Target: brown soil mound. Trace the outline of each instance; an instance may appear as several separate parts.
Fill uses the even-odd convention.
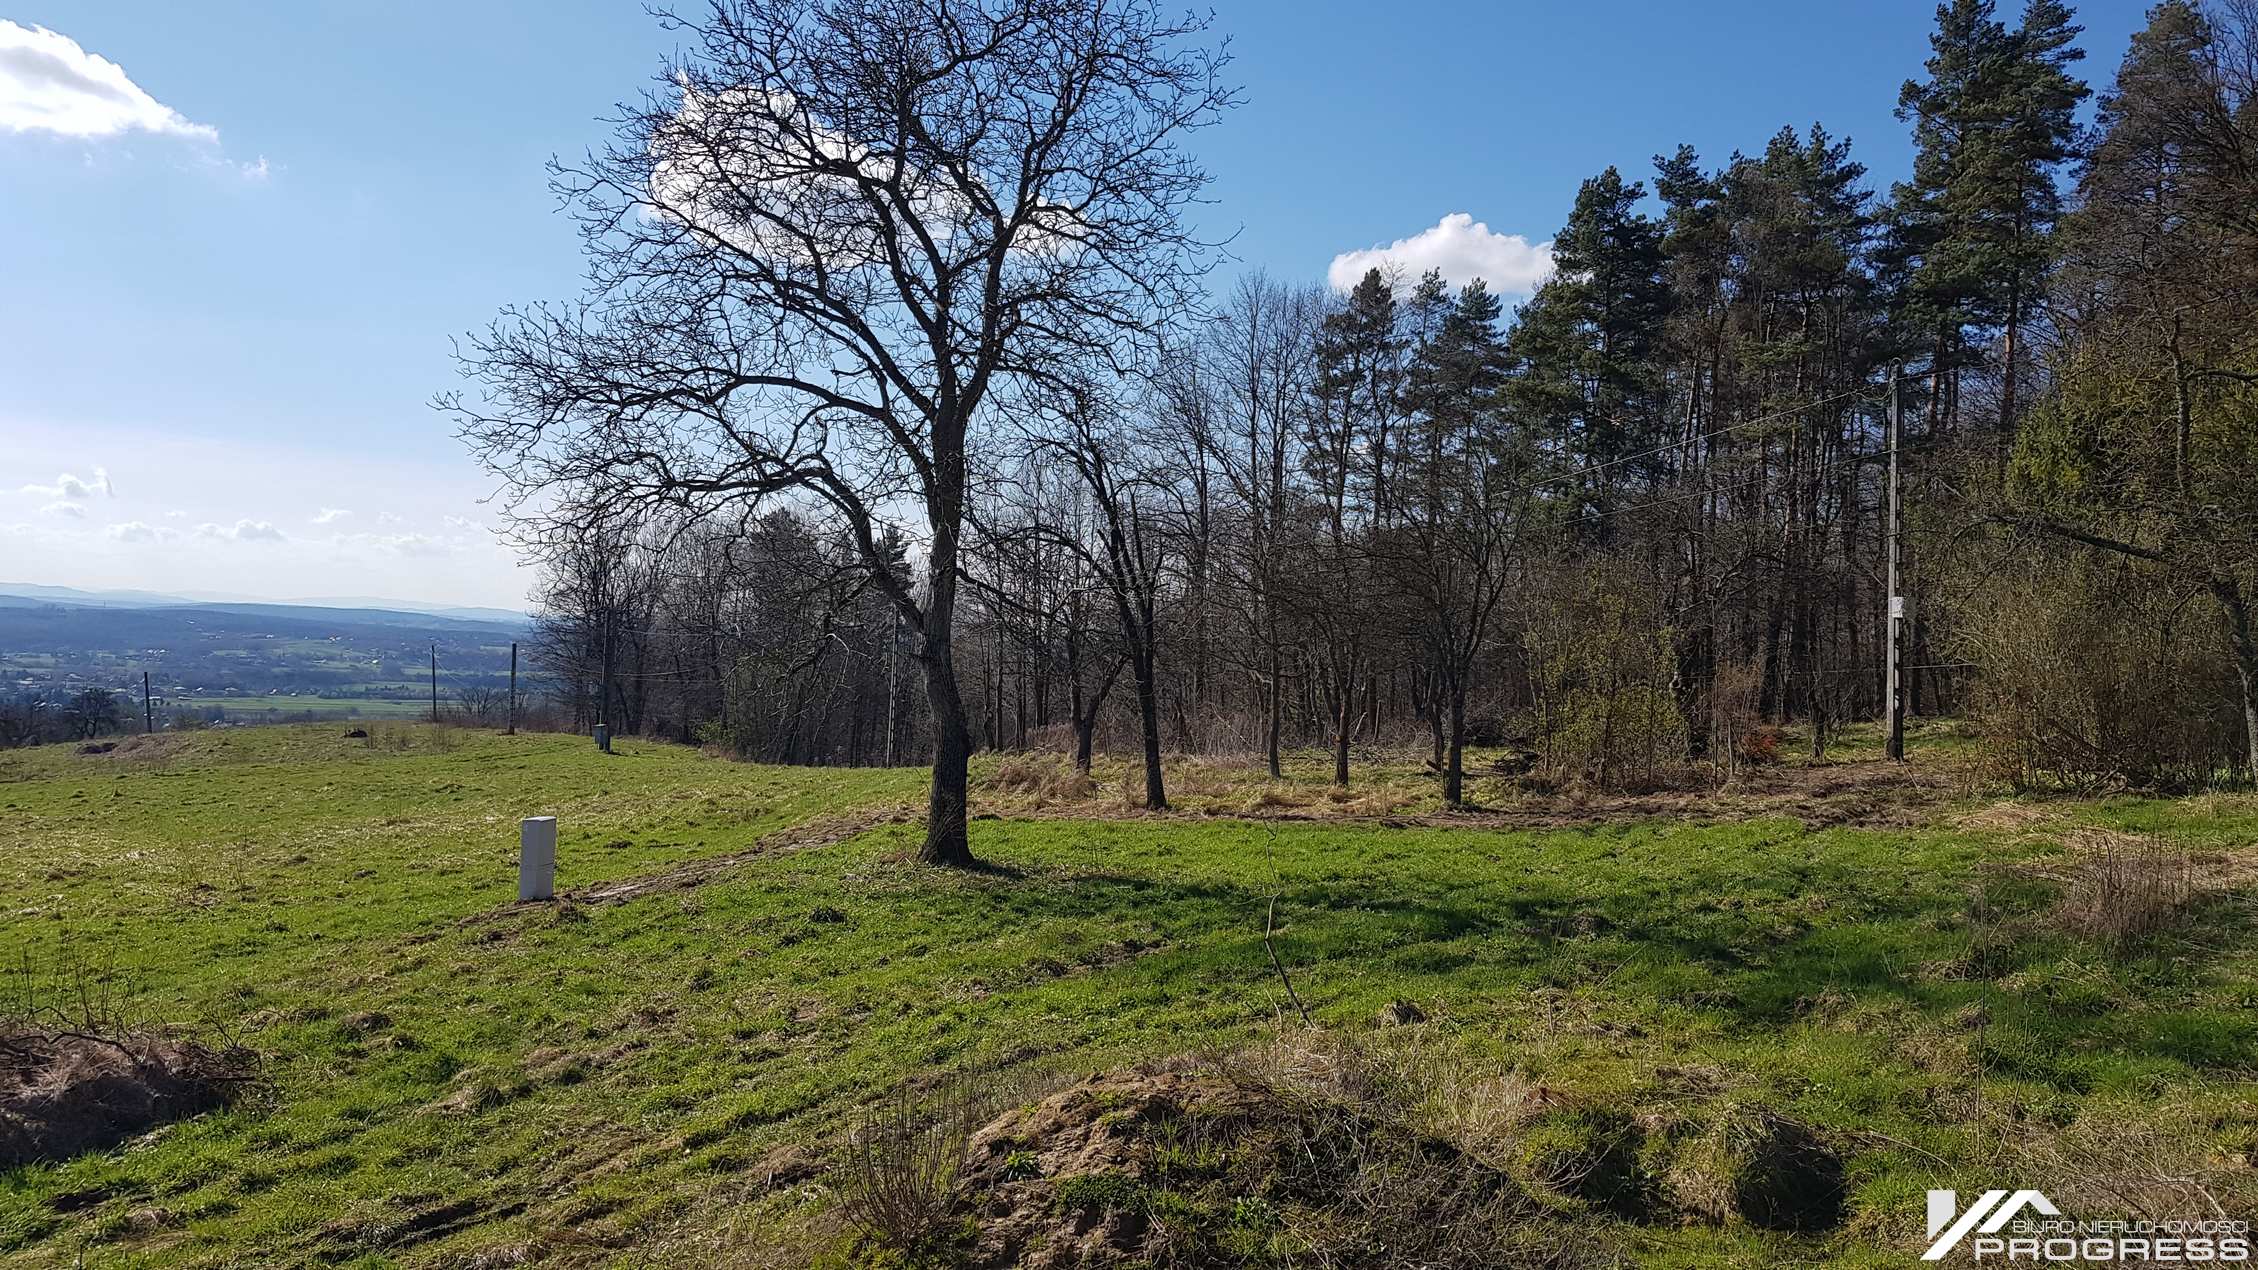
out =
[[[1108,1204],[1103,1191],[1110,1184],[1127,1200],[1151,1164],[1145,1136],[1150,1126],[1204,1105],[1229,1106],[1229,1090],[1186,1073],[1161,1072],[1092,1078],[1027,1108],[1009,1111],[972,1135],[961,1183],[972,1195],[985,1193],[973,1261],[982,1266],[1060,1267],[1104,1264],[1141,1257],[1151,1231],[1149,1219],[1131,1203]],[[1064,1204],[1058,1201],[1062,1181],[1071,1192],[1088,1191],[1092,1203]]]
[[[1306,1240],[1310,1264],[1405,1264],[1439,1268],[1559,1265],[1578,1261],[1537,1203],[1503,1172],[1372,1107],[1179,1063],[1094,1076],[1034,1104],[1007,1112],[972,1134],[959,1192],[971,1199],[978,1233],[968,1261],[978,1267],[1197,1266],[1242,1263],[1277,1239]]]
[[[113,1146],[153,1126],[197,1114],[227,1103],[249,1078],[249,1055],[237,1051],[217,1052],[188,1041],[148,1035],[130,1035],[119,1039],[31,1030],[0,1035],[0,1170],[33,1161],[59,1159]]]

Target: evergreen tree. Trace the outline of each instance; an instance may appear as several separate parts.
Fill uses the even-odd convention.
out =
[[[1531,487],[1525,434],[1509,426],[1502,407],[1509,357],[1498,323],[1503,308],[1480,279],[1465,287],[1430,339],[1420,346],[1410,372],[1406,403],[1411,406],[1415,464],[1403,486],[1407,503],[1403,529],[1392,539],[1398,551],[1394,572],[1429,664],[1431,721],[1446,802],[1455,807],[1463,802],[1466,706],[1483,655],[1491,642],[1498,611],[1517,567]]]
[[[1515,410],[1570,458],[1599,470],[1587,478],[1580,494],[1593,513],[1592,536],[1603,541],[1608,531],[1605,516],[1618,486],[1638,480],[1650,484],[1661,468],[1653,457],[1634,459],[1662,442],[1661,381],[1655,360],[1670,307],[1662,224],[1636,210],[1647,191],[1641,182],[1626,183],[1614,167],[1582,184],[1569,219],[1554,241],[1555,271],[1521,310],[1510,345],[1518,371],[1513,390]]]
[[[2246,24],[2227,41],[2191,3],[2166,0],[2134,40],[2114,88],[2100,103],[2098,138],[2063,235],[2072,252],[2059,281],[2064,341],[2054,361],[2052,391],[2042,398],[2015,450],[2007,492],[2011,522],[2116,557],[2216,603],[2240,681],[2244,764],[2258,772],[2258,582],[2250,545],[2258,527],[2258,360],[2258,184],[2258,86],[2235,54],[2258,30]]]
[[[2012,31],[1997,19],[1991,0],[1953,0],[1938,7],[1927,81],[1909,81],[1901,88],[1898,115],[1913,123],[1917,150],[1912,181],[1897,188],[1893,211],[1894,257],[1909,270],[1902,294],[1907,319],[1932,333],[1935,363],[1945,369],[1973,362],[1972,333],[2000,332],[2000,424],[2010,430],[2016,417],[2023,331],[2053,256],[2052,235],[2063,206],[2055,175],[2075,154],[2077,106],[2090,92],[2069,70],[2084,55],[2072,42],[2080,29],[2061,0],[2031,0],[2021,24]]]

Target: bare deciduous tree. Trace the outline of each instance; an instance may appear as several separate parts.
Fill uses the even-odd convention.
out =
[[[1144,334],[1193,301],[1206,256],[1180,215],[1206,181],[1181,139],[1232,103],[1220,53],[1197,46],[1204,20],[1167,18],[1152,0],[824,0],[716,0],[699,20],[671,19],[690,47],[656,93],[624,111],[610,149],[553,170],[555,188],[581,219],[591,278],[580,303],[510,310],[468,346],[462,368],[480,391],[443,398],[469,444],[510,485],[519,522],[533,531],[616,504],[669,505],[695,514],[791,498],[836,517],[915,637],[937,738],[924,860],[965,866],[968,726],[952,649],[969,451],[1010,402],[1044,392],[1072,365],[1135,358]],[[923,586],[889,563],[884,538],[913,508],[923,512]]]

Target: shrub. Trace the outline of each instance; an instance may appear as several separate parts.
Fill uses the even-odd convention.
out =
[[[867,1109],[848,1140],[838,1182],[841,1207],[848,1220],[872,1240],[904,1252],[919,1252],[939,1240],[950,1230],[958,1176],[965,1166],[970,1134],[993,1114],[1001,1098],[994,1085],[971,1076],[952,1074],[925,1091],[903,1086]]]
[[[1532,724],[1544,767],[1554,776],[1607,788],[1654,784],[1684,763],[1689,749],[1689,727],[1677,699],[1675,640],[1653,587],[1626,571],[1595,569],[1584,574],[1571,590],[1538,604],[1539,615],[1525,635],[1535,703]]]
[[[2237,694],[2219,625],[2206,604],[2189,604],[2183,590],[2122,565],[2073,555],[1990,572],[1969,599],[1957,647],[1981,672],[1972,711],[1995,768],[2017,785],[2057,784],[2085,790],[2119,784],[2148,788],[2198,788],[2231,774],[2247,759]]]
[[[2058,924],[2074,933],[2120,949],[2132,945],[2171,926],[2196,893],[2193,865],[2186,853],[2153,840],[2105,831],[2086,831],[2080,856],[2055,912]]]

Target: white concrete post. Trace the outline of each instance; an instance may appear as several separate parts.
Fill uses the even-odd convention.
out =
[[[555,862],[557,839],[557,823],[555,817],[534,817],[521,820],[521,844],[519,890],[519,901],[546,900],[553,898]]]

